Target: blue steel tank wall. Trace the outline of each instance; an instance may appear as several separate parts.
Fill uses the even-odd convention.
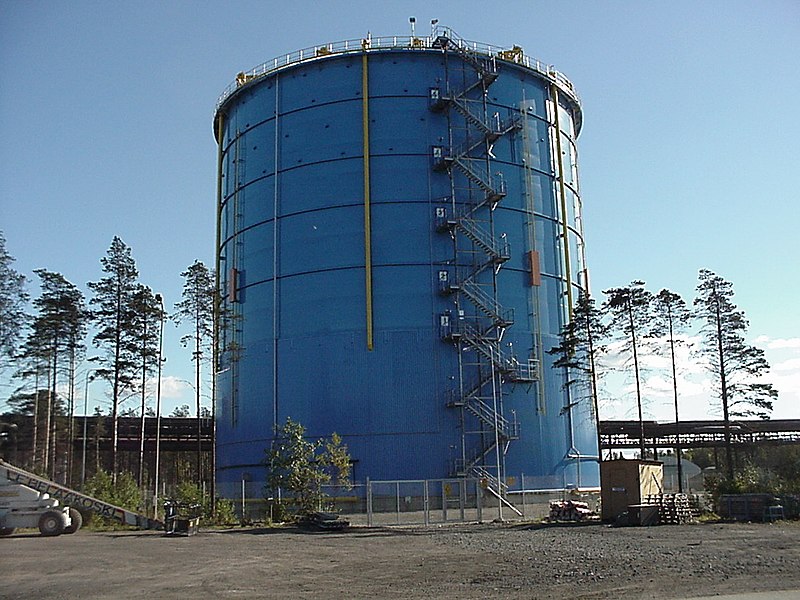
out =
[[[452,300],[438,293],[437,272],[452,254],[449,236],[435,231],[434,210],[451,191],[449,176],[431,170],[431,147],[447,140],[447,116],[429,110],[429,88],[442,82],[444,61],[440,51],[369,52],[369,112],[374,349],[367,348],[361,55],[340,55],[289,67],[242,88],[222,106],[222,184],[220,272],[223,297],[220,366],[217,395],[217,487],[224,496],[237,496],[242,477],[256,482],[249,493],[259,496],[264,476],[263,460],[275,427],[290,417],[304,425],[312,438],[341,434],[354,460],[354,479],[418,479],[448,477],[461,446],[459,414],[444,402],[459,367],[453,345],[440,339],[438,316],[452,307]],[[527,144],[519,133],[497,140],[493,167],[503,173],[509,192],[495,212],[496,230],[504,233],[512,249],[511,259],[498,273],[498,286],[504,305],[515,309],[516,321],[502,341],[525,356],[532,350],[543,362],[540,383],[512,386],[503,398],[506,415],[513,412],[520,424],[520,439],[510,442],[505,460],[507,477],[525,475],[530,487],[597,486],[597,467],[570,456],[597,454],[592,410],[585,401],[566,413],[561,373],[549,367],[553,359],[540,353],[555,344],[565,313],[559,201],[555,184],[556,161],[552,154],[548,83],[521,67],[500,61],[500,78],[489,88],[490,109],[506,115],[528,109]],[[534,198],[536,248],[541,254],[542,284],[529,286],[527,201]],[[563,159],[574,164],[574,107],[565,103],[561,110]],[[568,189],[573,257],[582,257],[578,195]],[[584,285],[581,262],[575,259],[570,277],[576,291]],[[541,347],[533,349],[536,327],[541,327]],[[573,182],[577,191],[575,169],[565,168]],[[534,294],[538,294],[538,319],[534,317]]]
[[[576,121],[580,122],[576,107],[564,101],[564,94],[559,95],[561,162],[555,155],[558,149],[552,124],[554,120],[551,86],[530,73],[520,76],[521,68],[500,62],[501,75],[489,90],[489,113],[512,114],[524,108],[525,130],[516,134],[499,138],[493,149],[493,169],[503,174],[508,193],[495,210],[495,229],[508,239],[511,249],[511,258],[498,273],[499,295],[503,306],[514,309],[515,323],[504,333],[503,344],[508,347],[534,353],[541,362],[541,381],[529,388],[516,384],[503,397],[505,415],[514,415],[520,424],[519,439],[510,443],[504,463],[511,490],[524,488],[598,487],[596,421],[592,404],[584,390],[570,398],[564,389],[565,372],[551,368],[555,358],[546,352],[559,343],[558,334],[568,317],[566,279],[571,282],[573,303],[588,284],[584,255],[580,197],[577,170]],[[567,213],[570,271],[567,278],[562,230],[561,190],[556,176],[563,168],[565,185],[563,191]],[[540,252],[541,286],[528,286],[530,266],[526,259],[528,249]],[[531,240],[526,212],[531,200],[534,212],[534,232]]]

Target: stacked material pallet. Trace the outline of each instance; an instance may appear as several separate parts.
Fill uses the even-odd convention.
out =
[[[646,499],[646,504],[657,505],[659,508],[659,521],[663,524],[681,524],[689,522],[693,519],[693,514],[689,499],[686,494],[674,493],[676,494],[658,494],[648,495]]]
[[[582,521],[596,519],[597,515],[589,508],[588,503],[584,502],[569,500],[564,501],[550,501],[549,521]]]

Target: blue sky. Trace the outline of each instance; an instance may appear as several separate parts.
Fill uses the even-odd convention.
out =
[[[654,292],[666,286],[692,299],[698,268],[709,268],[735,284],[737,302],[751,320],[750,339],[766,349],[781,396],[774,417],[800,418],[800,336],[797,227],[800,123],[796,107],[800,93],[800,3],[792,0],[673,2],[408,2],[119,2],[0,0],[0,224],[18,269],[31,277],[37,267],[61,272],[80,287],[100,277],[100,261],[115,234],[132,247],[142,281],[164,295],[168,308],[180,299],[181,272],[196,259],[213,264],[216,152],[211,123],[216,98],[239,72],[286,52],[331,41],[409,33],[408,17],[417,17],[417,34],[425,34],[433,17],[468,39],[504,46],[521,45],[529,55],[553,64],[575,83],[584,105],[584,129],[579,139],[580,173],[593,293],[642,278]],[[180,331],[167,328],[166,404],[191,403],[192,390],[179,380],[193,378],[188,353],[179,346]],[[694,394],[682,399],[688,416],[702,417],[708,409],[696,374]],[[606,404],[604,418],[627,416],[624,396]],[[649,408],[653,416],[669,418],[659,399]]]

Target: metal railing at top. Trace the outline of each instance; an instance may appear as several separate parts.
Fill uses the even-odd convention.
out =
[[[479,42],[463,40],[450,28],[436,25],[431,36],[422,37],[410,36],[391,36],[377,37],[370,35],[363,39],[354,39],[328,43],[306,48],[276,57],[249,70],[238,74],[235,81],[228,85],[219,97],[215,107],[215,114],[229,97],[239,88],[245,84],[292,65],[322,58],[332,55],[360,52],[365,49],[369,51],[392,50],[400,49],[413,51],[417,50],[440,49],[439,40],[445,36],[449,43],[477,54],[497,58],[522,65],[543,75],[558,85],[565,91],[580,105],[580,99],[571,81],[552,66],[524,54],[518,46],[507,48]]]

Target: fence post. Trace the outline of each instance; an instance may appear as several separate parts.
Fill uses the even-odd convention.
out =
[[[246,506],[245,502],[246,494],[246,480],[244,476],[242,476],[241,485],[241,513],[242,515],[241,520],[242,524],[246,523]]]
[[[526,491],[525,476],[523,472],[521,475],[522,497],[522,509],[523,517],[527,516],[526,515]]]
[[[430,524],[429,505],[429,493],[428,482],[427,478],[424,482],[424,487],[423,491],[424,497],[423,496],[424,510],[424,523],[426,527]]]
[[[466,483],[464,479],[460,479],[459,482],[459,492],[460,514],[460,519],[462,523],[465,521],[465,515],[466,493]]]
[[[482,522],[482,489],[479,480],[473,480],[475,483],[476,494],[477,516],[479,522]]]
[[[368,476],[366,482],[367,523],[368,527],[372,527],[373,523],[373,517],[372,494],[372,485]]]
[[[400,484],[399,479],[396,483],[396,522],[399,526],[400,522]]]
[[[442,516],[443,521],[446,523],[447,521],[447,487],[450,483],[446,480],[440,480],[441,490]]]

